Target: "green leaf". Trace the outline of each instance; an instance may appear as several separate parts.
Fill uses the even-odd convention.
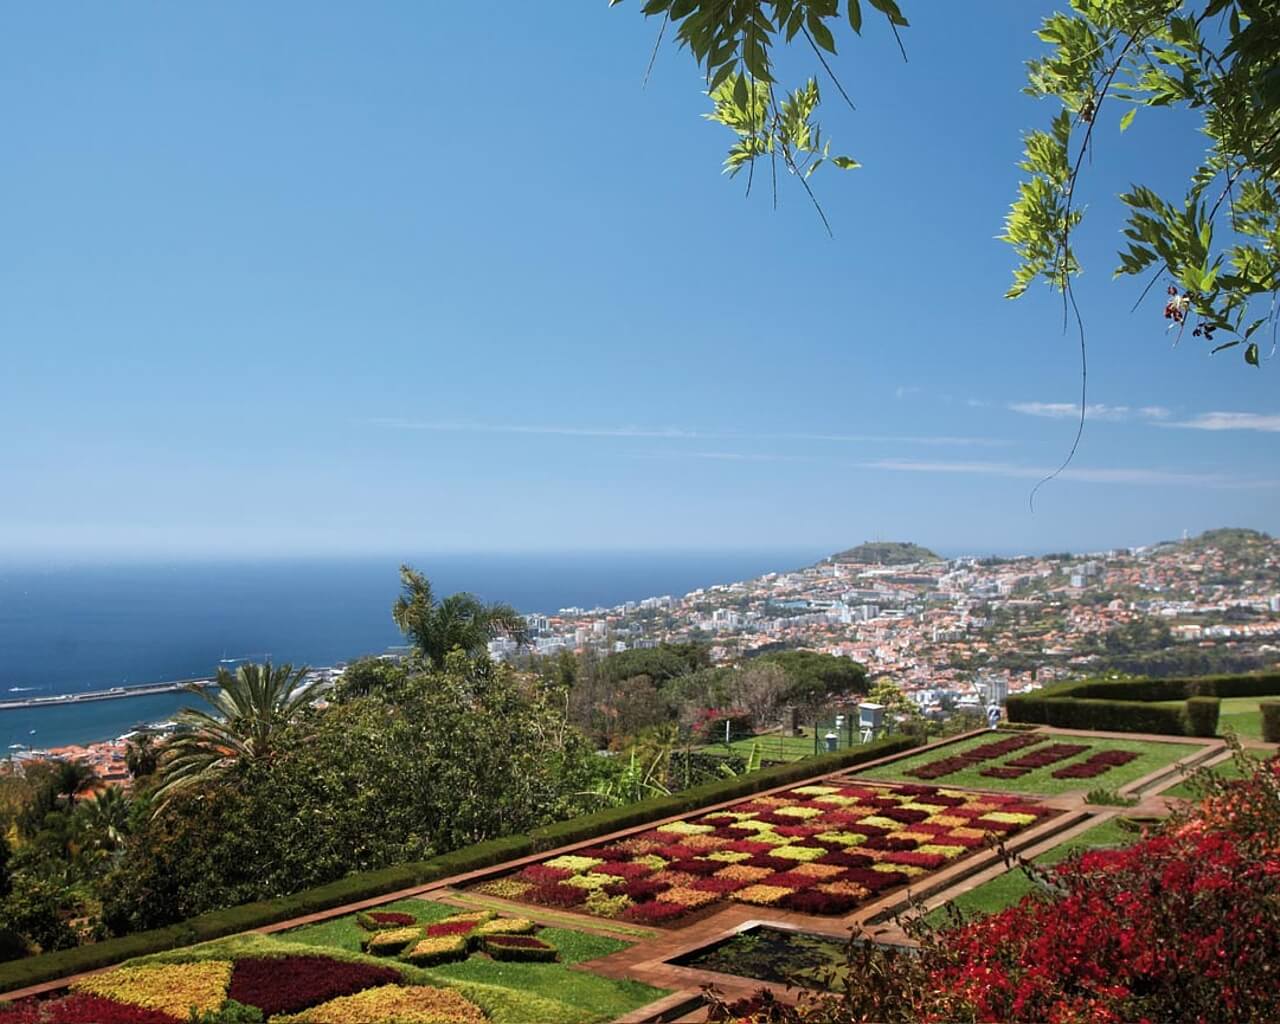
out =
[[[745,75],[739,75],[734,81],[732,94],[734,102],[740,108],[745,110],[748,103],[748,83]]]
[[[860,34],[862,23],[862,14],[860,6],[860,0],[848,0],[847,15],[850,26],[854,32]]]
[[[816,44],[831,53],[836,53],[834,38],[831,32],[823,22],[815,16],[811,14],[809,18],[808,26]]]
[[[1122,133],[1127,130],[1132,122],[1136,113],[1136,107],[1133,107],[1123,115],[1120,121],[1120,129]]]
[[[1256,342],[1249,344],[1245,351],[1244,357],[1246,363],[1255,367],[1260,367],[1259,346]]]
[[[856,160],[847,156],[836,156],[830,161],[837,167],[845,170],[858,168],[862,165]]]

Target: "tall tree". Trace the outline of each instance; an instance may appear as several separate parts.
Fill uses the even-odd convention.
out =
[[[437,602],[430,582],[425,576],[405,564],[400,569],[402,593],[393,607],[393,618],[399,628],[412,642],[420,655],[437,669],[444,667],[447,655],[454,650],[461,650],[470,657],[485,651],[489,639],[504,635],[522,645],[528,642],[527,622],[512,606],[503,603],[485,604],[469,593],[457,593]]]
[[[305,683],[306,667],[295,668],[290,664],[275,666],[268,664],[241,664],[233,674],[220,667],[214,692],[193,685],[187,688],[209,706],[209,711],[184,707],[175,718],[182,731],[167,742],[158,766],[163,779],[157,790],[160,810],[180,790],[218,778],[237,764],[269,760],[280,732],[314,700],[319,683]]]

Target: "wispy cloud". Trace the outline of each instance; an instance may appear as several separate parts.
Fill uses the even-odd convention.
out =
[[[883,444],[892,443],[947,446],[1002,447],[1013,443],[1002,439],[960,436],[844,434],[840,433],[704,431],[679,427],[591,426],[584,427],[540,424],[502,424],[456,421],[426,421],[398,418],[374,418],[363,422],[384,428],[409,431],[486,434],[563,436],[570,437],[740,441],[747,440]]]
[[[1163,424],[1170,427],[1211,431],[1240,430],[1267,432],[1280,432],[1280,414],[1263,414],[1243,412],[1214,411],[1200,414],[1185,421]]]
[[[1145,406],[1136,409],[1125,405],[1108,405],[1100,403],[1086,406],[1086,418],[1105,421],[1121,421],[1133,418],[1155,420],[1167,418],[1170,414],[1169,409],[1159,406]],[[1073,403],[1014,402],[1008,405],[1008,409],[1021,414],[1047,418],[1079,418],[1080,405]]]
[[[915,386],[898,386],[895,390],[895,398],[900,400],[908,396],[919,394],[922,392],[922,388]]]
[[[1098,468],[1081,467],[1064,469],[1059,475],[1059,479],[1088,483],[1151,486],[1197,486],[1232,489],[1280,486],[1280,480],[1236,476],[1218,473],[1199,473],[1143,468]],[[948,462],[884,459],[861,463],[862,468],[903,472],[939,474],[965,474],[1024,479],[1044,479],[1053,469],[1002,462]]]

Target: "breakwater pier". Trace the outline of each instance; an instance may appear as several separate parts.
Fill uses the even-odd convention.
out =
[[[112,687],[108,689],[9,699],[0,699],[0,710],[20,710],[47,707],[62,707],[99,701],[149,696],[180,692],[190,686],[205,687],[216,685],[214,678],[194,678],[181,680]]]

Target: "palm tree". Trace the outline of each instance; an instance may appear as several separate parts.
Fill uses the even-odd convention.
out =
[[[57,761],[54,778],[54,787],[57,795],[65,799],[68,810],[74,809],[77,798],[93,790],[97,783],[97,776],[95,770],[83,760]]]
[[[160,762],[159,811],[176,792],[221,776],[237,763],[248,763],[270,759],[281,729],[311,703],[321,682],[304,683],[308,667],[295,668],[290,664],[275,666],[268,664],[242,664],[233,675],[224,668],[219,669],[213,694],[194,684],[186,688],[210,706],[210,711],[184,707],[175,718],[182,731],[166,743]]]
[[[129,831],[129,800],[118,787],[109,787],[98,794],[96,798],[82,802],[76,812],[76,817],[86,848],[107,853],[118,849],[123,843]]]
[[[494,636],[505,635],[522,645],[528,642],[527,622],[512,606],[503,603],[485,604],[469,593],[457,593],[437,602],[428,578],[406,565],[402,565],[400,573],[403,592],[393,607],[393,617],[398,627],[412,641],[418,652],[436,668],[443,667],[446,655],[454,649],[460,649],[470,656],[479,655]]]

